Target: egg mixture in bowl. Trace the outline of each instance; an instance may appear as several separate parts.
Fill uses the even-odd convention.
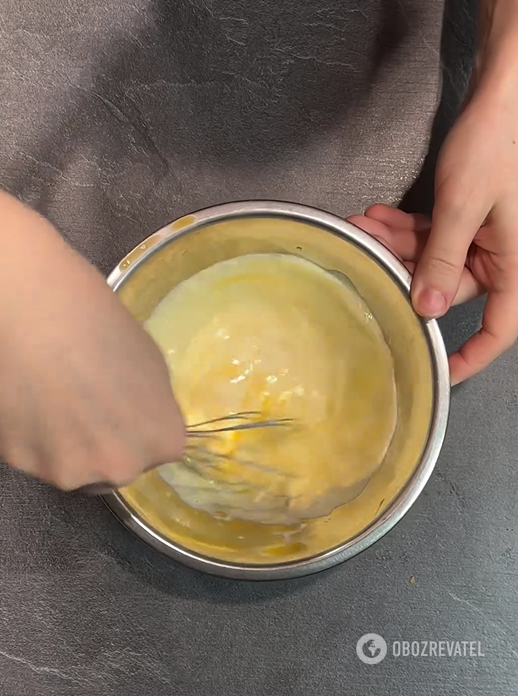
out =
[[[365,304],[350,285],[311,262],[293,255],[268,253],[245,255],[217,263],[176,286],[156,307],[145,325],[165,355],[174,381],[175,393],[188,425],[242,412],[257,412],[257,420],[292,418],[295,426],[224,433],[200,444],[213,458],[216,476],[207,468],[207,479],[178,464],[170,464],[160,473],[187,503],[221,518],[254,520],[266,524],[304,523],[308,519],[329,515],[335,508],[358,495],[384,459],[395,429],[397,403],[393,360],[382,333]]]
[[[393,263],[390,253],[351,225],[309,209],[270,203],[263,215],[252,211],[255,204],[241,204],[208,210],[180,221],[152,236],[121,263],[109,280],[123,301],[159,345],[170,369],[174,390],[188,425],[239,412],[253,412],[256,419],[292,419],[290,426],[220,434],[204,446],[217,456],[217,475],[199,476],[181,463],[171,463],[142,475],[137,481],[106,499],[109,505],[130,528],[164,552],[206,571],[251,578],[262,569],[279,569],[282,576],[314,571],[321,562],[342,560],[374,541],[393,505],[411,504],[433,467],[444,432],[448,396],[447,373],[431,356],[430,346],[435,340],[440,359],[447,360],[435,323],[424,326],[410,306],[407,288],[383,268],[379,260]],[[395,262],[404,282],[406,272]]]

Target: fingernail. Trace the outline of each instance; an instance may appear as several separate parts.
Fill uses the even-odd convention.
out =
[[[445,296],[440,291],[430,288],[426,288],[420,292],[417,299],[417,307],[419,312],[423,315],[429,318],[434,318],[442,316],[446,312],[447,306],[447,301]]]

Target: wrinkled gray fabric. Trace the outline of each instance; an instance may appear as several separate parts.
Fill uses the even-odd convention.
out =
[[[462,97],[472,56],[475,0],[451,0],[441,44],[442,2],[412,0],[170,0],[30,0],[2,0],[0,10],[0,183],[49,216],[72,244],[106,272],[140,239],[175,217],[207,205],[240,198],[282,198],[315,205],[342,215],[360,211],[372,201],[398,202],[419,173],[427,149],[441,84],[443,96],[423,174],[404,205],[429,210],[434,157]],[[58,493],[3,468],[0,472],[0,693],[9,696],[190,696],[372,695],[514,694],[518,661],[517,429],[518,353],[514,349],[478,378],[453,393],[450,431],[437,470],[414,508],[388,536],[352,562],[310,579],[272,584],[235,583],[202,576],[165,560],[126,532],[97,500]],[[480,640],[484,658],[387,658],[378,666],[362,665],[355,654],[356,640],[369,631],[391,640]],[[479,306],[458,309],[443,322],[448,346],[455,346],[477,325]],[[440,52],[446,65],[440,82]]]

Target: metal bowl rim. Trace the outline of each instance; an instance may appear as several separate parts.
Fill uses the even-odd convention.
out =
[[[434,388],[434,404],[427,442],[418,465],[404,487],[384,512],[356,537],[340,545],[312,557],[282,564],[256,565],[226,563],[189,550],[167,539],[152,528],[133,511],[118,491],[104,496],[103,500],[115,516],[131,531],[158,551],[194,569],[226,578],[249,580],[277,580],[304,576],[319,572],[350,559],[368,548],[388,533],[406,514],[418,498],[433,472],[445,438],[449,416],[450,394],[450,379],[447,354],[439,327],[435,320],[420,320],[432,361]],[[108,277],[107,282],[114,291],[140,266],[176,238],[192,232],[208,224],[240,217],[284,217],[315,225],[341,237],[358,246],[376,261],[398,284],[408,297],[410,292],[411,275],[400,261],[384,245],[353,224],[334,215],[308,206],[288,202],[256,200],[228,203],[203,209],[166,225],[148,237],[155,240],[150,248],[142,252],[135,261],[122,268],[124,258]],[[144,240],[126,255],[127,259],[148,240]]]

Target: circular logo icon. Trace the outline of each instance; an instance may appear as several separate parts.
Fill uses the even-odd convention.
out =
[[[374,633],[369,633],[362,636],[358,641],[356,647],[357,654],[360,660],[366,664],[372,665],[380,663],[385,657],[387,653],[387,644],[383,637]]]

